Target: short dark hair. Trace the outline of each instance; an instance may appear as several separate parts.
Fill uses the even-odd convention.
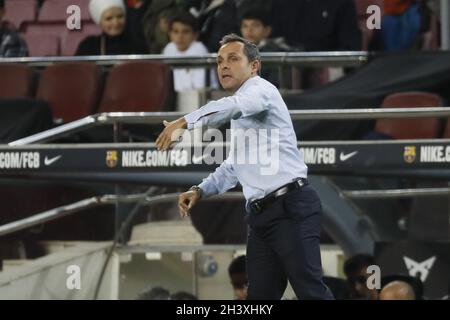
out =
[[[261,22],[264,26],[269,26],[270,24],[268,13],[264,10],[261,10],[256,9],[252,10],[248,10],[243,13],[240,20],[242,24],[242,20],[257,20]]]
[[[171,300],[198,300],[198,298],[194,295],[188,292],[183,291],[179,291],[171,295]]]
[[[344,266],[344,272],[347,277],[354,274],[359,272],[364,268],[366,268],[371,265],[376,265],[375,260],[373,256],[368,254],[358,254],[354,256],[353,256],[345,261]]]
[[[4,0],[0,0],[0,9],[3,9],[5,5],[4,2]]]
[[[243,50],[249,61],[250,62],[256,61],[260,61],[260,55],[258,47],[253,43],[248,40],[233,33],[231,34],[225,35],[220,42],[221,47],[222,46],[229,43],[234,42],[240,42],[244,44],[244,48]]]
[[[247,279],[246,264],[246,258],[245,254],[235,258],[230,264],[228,268],[228,272],[231,280],[231,282],[234,288],[242,288],[247,285],[248,281]]]
[[[241,255],[232,260],[228,268],[229,275],[235,274],[238,273],[246,273],[246,257],[245,255]]]
[[[180,12],[172,17],[170,20],[169,25],[169,30],[172,30],[172,27],[175,22],[178,22],[188,26],[192,28],[193,32],[198,32],[199,28],[197,19],[191,14],[188,12]]]
[[[152,287],[147,289],[137,295],[136,300],[169,300],[170,298],[170,292],[166,289],[162,287],[156,286],[157,287]]]

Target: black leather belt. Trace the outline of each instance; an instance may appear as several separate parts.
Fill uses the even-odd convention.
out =
[[[259,213],[263,211],[264,207],[273,202],[278,198],[283,195],[291,191],[296,189],[300,189],[304,186],[308,184],[308,180],[305,178],[300,178],[293,182],[287,184],[281,187],[270,193],[263,198],[255,200],[250,203],[250,207],[254,213]]]

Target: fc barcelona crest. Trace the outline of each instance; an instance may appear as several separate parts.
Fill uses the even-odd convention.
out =
[[[416,157],[416,146],[405,146],[404,149],[404,159],[406,163],[412,163],[415,161]]]
[[[116,151],[107,151],[106,156],[106,163],[108,167],[112,168],[116,166],[117,165],[118,157],[118,152]]]

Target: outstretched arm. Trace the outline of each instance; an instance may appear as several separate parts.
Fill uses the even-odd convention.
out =
[[[208,126],[217,127],[233,119],[237,119],[243,117],[248,117],[265,111],[269,109],[268,94],[253,84],[246,88],[245,92],[237,93],[232,96],[223,98],[219,100],[210,102],[199,109],[190,113],[183,117],[171,122],[164,122],[165,128],[156,140],[157,150],[167,150],[173,143],[177,141],[182,134],[183,129],[191,129]]]

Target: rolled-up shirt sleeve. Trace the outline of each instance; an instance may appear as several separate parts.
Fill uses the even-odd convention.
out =
[[[187,128],[190,130],[202,127],[219,127],[233,119],[237,119],[254,115],[268,110],[269,106],[269,98],[266,91],[259,89],[256,84],[249,84],[244,90],[236,92],[233,96],[223,98],[219,100],[210,102],[194,112],[188,114],[184,117],[187,123]]]
[[[227,158],[220,166],[216,168],[215,172],[212,173],[199,184],[199,186],[203,192],[203,197],[207,197],[218,194],[221,194],[234,187],[238,184],[238,180],[233,166]]]

